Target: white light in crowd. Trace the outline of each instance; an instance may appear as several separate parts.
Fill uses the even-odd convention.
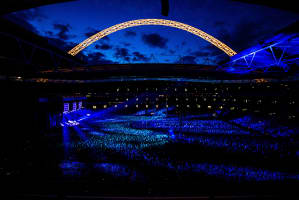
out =
[[[69,110],[69,103],[64,103],[64,112],[68,112]]]
[[[73,102],[73,111],[76,111],[76,102]]]
[[[78,109],[81,109],[82,107],[82,101],[78,102]]]

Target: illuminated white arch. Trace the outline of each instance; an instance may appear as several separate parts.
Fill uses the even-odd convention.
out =
[[[158,19],[140,19],[138,20],[134,20],[125,22],[118,24],[115,25],[105,29],[93,35],[82,42],[76,46],[68,52],[69,54],[74,56],[87,47],[98,40],[114,32],[131,27],[137,26],[148,25],[159,25],[172,27],[184,30],[200,37],[214,45],[226,53],[227,55],[232,56],[236,54],[236,52],[226,45],[217,39],[210,35],[196,28],[186,24],[170,20]]]

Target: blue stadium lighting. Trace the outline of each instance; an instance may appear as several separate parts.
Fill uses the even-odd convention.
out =
[[[136,179],[136,171],[129,168],[127,166],[114,163],[101,163],[99,164],[95,164],[95,166],[94,167],[101,170],[105,173],[107,173],[115,177],[132,177],[133,174],[134,180]]]
[[[91,110],[83,109],[64,114],[63,127],[63,138],[64,144],[68,144],[65,150],[68,156],[72,152],[87,150],[93,152],[93,156],[97,157],[97,152],[113,152],[122,156],[128,161],[141,161],[150,166],[166,168],[177,173],[189,172],[203,174],[210,176],[221,177],[228,180],[261,181],[292,180],[299,180],[299,174],[252,168],[245,166],[239,166],[202,162],[204,163],[194,163],[190,161],[186,161],[178,164],[175,160],[169,159],[164,160],[159,158],[154,152],[149,152],[148,149],[162,147],[167,144],[177,143],[184,144],[195,144],[227,152],[246,153],[265,155],[282,152],[286,148],[275,140],[262,140],[252,137],[249,141],[247,137],[251,135],[249,130],[242,129],[238,126],[245,127],[261,132],[266,131],[271,137],[287,137],[295,133],[284,127],[273,127],[269,129],[265,126],[266,122],[262,120],[257,120],[253,117],[248,115],[228,121],[223,121],[216,118],[210,120],[211,114],[193,115],[189,115],[181,119],[177,116],[167,115],[167,110],[175,109],[173,107],[158,109],[154,108],[148,109],[148,112],[153,112],[153,115],[145,115],[147,110],[140,110],[133,114],[129,115],[116,114],[115,111],[121,111],[125,108],[124,105],[128,104],[133,107],[136,103],[136,96],[126,102],[101,110]],[[135,182],[139,174],[133,169],[129,168],[118,163],[110,163],[105,161],[94,164],[94,167],[104,173],[117,177],[127,177],[134,174],[133,179]],[[80,176],[88,166],[75,160],[66,160],[60,165],[65,175]],[[215,113],[221,114],[222,110],[216,110]],[[142,99],[142,94],[137,98]],[[74,126],[74,122],[80,123]]]
[[[64,148],[64,154],[65,158],[67,158],[69,154],[69,147],[71,140],[70,141],[70,136],[69,129],[63,125],[61,126],[63,126],[62,129],[63,142]]]
[[[229,62],[219,67],[218,70],[224,70],[230,73],[245,74],[258,71],[269,72],[273,71],[280,69],[280,72],[288,72],[290,65],[295,64],[298,66],[299,62],[298,58],[296,59],[291,58],[297,55],[299,51],[298,40],[299,37],[297,33],[291,34],[285,34],[281,33],[281,34],[276,35],[271,38],[264,41],[263,44],[259,44],[243,51],[231,57]]]
[[[64,175],[75,176],[81,175],[81,170],[84,169],[85,166],[86,165],[77,161],[69,161],[67,160],[65,161],[60,164],[60,168],[62,169]]]
[[[179,78],[175,77],[161,78],[147,78],[125,77],[118,77],[120,78],[111,77],[111,78],[92,80],[59,80],[59,83],[95,83],[124,82],[137,81],[135,82],[142,81],[161,81],[174,82],[178,83],[179,82],[210,83],[244,83],[242,84],[249,83],[255,83],[258,81],[255,79],[251,79],[229,80],[209,79],[203,78],[199,78],[195,79],[189,78]],[[226,71],[232,73],[236,73],[245,74],[252,71],[253,72],[254,70],[247,68],[249,67],[242,68],[238,68],[232,64],[228,63],[222,66],[219,66],[218,70],[222,71]],[[288,79],[284,80],[273,79],[269,78],[265,78],[264,80],[268,82],[273,82],[273,83],[277,82],[281,83],[282,82],[286,82],[290,81]],[[25,79],[24,82],[37,82],[38,80],[39,79],[32,78],[30,79]],[[50,83],[57,83],[57,80],[53,79],[48,79],[49,84]],[[293,62],[297,62],[299,60],[297,59],[289,59],[289,61],[293,60]],[[299,80],[299,78],[297,77],[293,77],[292,80]]]
[[[73,102],[73,109],[71,110],[76,111],[77,109],[76,102]]]
[[[78,110],[82,109],[82,101],[81,101],[79,102],[78,103]]]
[[[256,119],[255,119],[251,116],[243,116],[243,117],[232,120],[231,121],[235,123],[244,127],[247,127],[253,130],[263,133],[267,133],[271,135],[273,137],[286,137],[293,136],[296,134],[296,130],[290,129],[289,128],[285,126],[280,126],[282,125],[275,127],[273,124],[270,128],[269,124],[268,126],[266,120]]]
[[[127,157],[128,161],[132,159],[143,160],[151,166],[155,166],[166,167],[170,170],[181,172],[187,171],[191,171],[194,173],[203,173],[209,176],[213,176],[222,177],[226,179],[242,179],[248,181],[252,180],[257,181],[282,180],[287,179],[299,179],[299,175],[261,169],[256,169],[245,167],[240,167],[220,164],[204,163],[191,163],[187,162],[179,165],[170,160],[167,161],[157,160],[155,156],[146,153],[143,149],[153,145],[158,145],[160,146],[171,140],[177,140],[181,142],[194,143],[198,142],[203,145],[207,145],[214,148],[227,148],[237,152],[241,151],[248,152],[256,152],[279,151],[280,146],[276,144],[260,144],[253,140],[248,143],[248,141],[233,142],[228,139],[227,141],[217,137],[189,136],[178,134],[178,137],[174,136],[176,135],[172,129],[169,129],[169,138],[167,135],[148,130],[139,130],[126,127],[125,123],[121,122],[115,124],[113,121],[109,122],[101,121],[100,126],[104,125],[103,132],[99,131],[95,131],[89,128],[85,129],[87,134],[82,140],[73,146],[80,149],[89,149],[91,148],[96,151],[102,151],[105,149],[109,149],[118,152]],[[131,170],[122,165],[109,163],[101,163],[95,164],[95,168],[102,170],[105,172],[117,177],[128,176],[128,172]],[[70,162],[66,162],[60,166],[70,175],[80,175],[86,166],[82,163]],[[84,134],[80,127],[75,127],[77,133],[81,135]],[[137,139],[138,143],[134,145],[130,144],[131,141],[136,141]]]
[[[67,113],[69,110],[69,103],[64,103],[64,109],[63,113]]]
[[[72,128],[74,129],[81,139],[81,140],[85,141],[88,140],[87,136],[85,134],[81,129],[81,128],[77,126],[73,126]]]

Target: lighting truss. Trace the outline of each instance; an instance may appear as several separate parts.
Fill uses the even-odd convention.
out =
[[[259,69],[263,69],[264,72],[267,72],[272,66],[276,66],[282,69],[286,72],[288,71],[290,65],[296,63],[298,64],[298,56],[295,56],[298,54],[299,34],[280,34],[270,39],[262,45],[257,45],[248,49],[238,53],[237,55],[233,56],[229,62],[219,67],[228,69],[228,71],[236,73],[247,73],[254,70]],[[276,55],[278,50],[281,54]],[[289,57],[285,55],[288,53]]]
[[[202,38],[203,39],[209,42],[226,53],[226,54],[230,56],[234,56],[237,53],[225,44],[220,41],[212,36],[206,33],[199,29],[186,24],[170,20],[158,19],[137,19],[139,20],[134,20],[125,22],[118,24],[115,25],[105,29],[93,35],[82,42],[76,46],[68,52],[69,54],[74,56],[87,47],[98,40],[114,32],[131,27],[137,26],[148,25],[158,25],[172,27],[184,30]]]

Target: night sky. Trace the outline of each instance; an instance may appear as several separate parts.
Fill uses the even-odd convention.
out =
[[[13,13],[6,16],[11,20],[44,37],[49,38],[49,42],[67,52],[74,46],[95,33],[116,24],[131,20],[149,18],[168,19],[185,23],[200,29],[215,37],[229,46],[234,50],[238,52],[256,44],[274,33],[299,19],[299,14],[272,8],[226,0],[170,0],[170,9],[168,18],[161,15],[161,0],[82,0],[73,2],[61,3]],[[141,26],[118,31],[94,43],[81,52],[90,64],[113,63],[157,63],[216,64],[229,57],[226,54],[204,40],[187,32],[175,28],[160,26]]]

